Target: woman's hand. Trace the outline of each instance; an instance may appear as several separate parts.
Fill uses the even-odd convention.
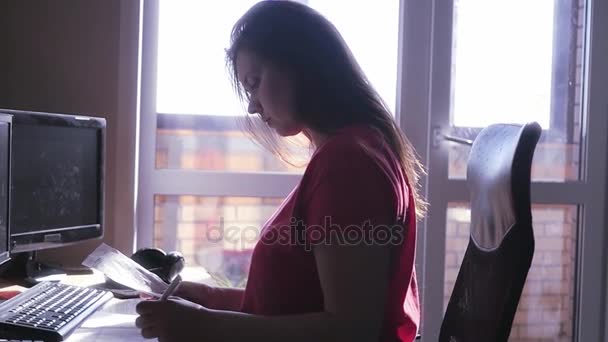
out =
[[[206,331],[209,331],[210,327],[208,310],[200,305],[191,302],[177,297],[171,297],[165,301],[150,300],[140,302],[135,309],[140,316],[136,319],[135,324],[141,330],[141,334],[145,339],[158,338],[159,342],[182,341],[188,341],[203,340]]]
[[[202,283],[198,283],[186,281],[182,281],[179,285],[173,295],[201,305],[210,308],[211,306],[214,289],[213,287]]]

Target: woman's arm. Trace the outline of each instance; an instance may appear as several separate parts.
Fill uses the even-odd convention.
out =
[[[176,299],[164,301],[142,301],[136,309],[140,316],[135,323],[142,331],[142,335],[147,338],[159,337],[163,341],[240,341],[250,340],[291,342],[300,341],[332,341],[365,342],[378,340],[381,334],[389,265],[389,246],[360,245],[356,246],[318,245],[313,250],[319,269],[319,275],[324,293],[325,307],[323,312],[306,314],[275,316],[262,316],[230,311],[214,310]]]
[[[239,288],[216,287],[201,283],[183,281],[174,294],[174,296],[180,297],[208,308],[218,310],[239,311],[241,306],[244,290]]]
[[[206,341],[241,341],[249,339],[255,340],[276,341],[377,341],[381,334],[388,281],[390,246],[365,245],[349,246],[341,246],[337,245],[318,245],[313,247],[314,254],[324,295],[325,308],[324,312],[307,314],[275,317],[211,310],[205,313],[213,330],[204,335]]]
[[[241,308],[241,303],[244,293],[244,289],[238,288],[211,287],[210,294],[207,307],[211,309],[233,311],[239,311]]]

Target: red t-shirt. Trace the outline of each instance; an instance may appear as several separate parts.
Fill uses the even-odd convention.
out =
[[[386,298],[382,341],[414,341],[419,323],[420,313],[414,264],[416,233],[416,219],[413,199],[400,165],[381,135],[374,129],[360,125],[353,125],[340,130],[319,147],[311,159],[298,186],[294,189],[264,226],[260,238],[254,249],[247,283],[241,308],[242,312],[264,315],[283,315],[320,312],[324,311],[323,295],[311,247],[316,243],[364,242],[371,238],[391,246],[391,272]]]

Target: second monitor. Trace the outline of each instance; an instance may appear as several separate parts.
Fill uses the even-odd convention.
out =
[[[12,114],[10,166],[9,219],[11,256],[24,252],[34,252],[41,249],[58,247],[103,236],[103,202],[105,119],[72,115],[0,110],[0,113]]]

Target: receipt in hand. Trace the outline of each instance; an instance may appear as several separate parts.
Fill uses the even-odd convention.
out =
[[[156,297],[160,297],[164,291],[168,288],[168,284],[161,280],[158,276],[147,270],[140,265],[117,250],[103,243],[98,247],[83,261],[83,265],[97,270],[103,273],[109,278],[114,281],[137,291]]]

